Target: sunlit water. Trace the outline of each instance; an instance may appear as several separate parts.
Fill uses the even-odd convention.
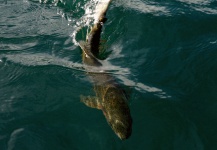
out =
[[[2,0],[0,4],[0,141],[0,150],[84,150],[88,149],[107,150],[217,150],[217,143],[217,37],[217,3],[213,0],[175,0],[171,1],[125,0],[113,0],[107,14],[108,20],[104,26],[102,37],[102,42],[105,50],[109,54],[103,62],[104,65],[102,69],[114,75],[130,95],[129,104],[133,120],[133,129],[132,136],[125,141],[121,141],[114,133],[107,123],[101,111],[89,108],[80,102],[80,95],[94,95],[92,84],[90,80],[86,75],[81,58],[81,51],[77,44],[77,40],[84,40],[88,28],[93,24],[96,13],[95,8],[98,3],[97,0],[84,1],[66,0]]]

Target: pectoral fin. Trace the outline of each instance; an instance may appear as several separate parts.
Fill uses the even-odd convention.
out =
[[[100,103],[98,98],[93,96],[85,96],[81,95],[80,98],[81,102],[82,102],[87,106],[92,108],[101,109],[101,103]]]

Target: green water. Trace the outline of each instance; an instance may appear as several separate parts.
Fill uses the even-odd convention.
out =
[[[91,25],[91,18],[87,12],[89,7],[91,15],[96,1],[63,0],[58,2],[54,0],[40,2],[36,0],[2,0],[0,4],[0,140],[0,150],[87,150],[91,149],[98,150],[217,150],[217,37],[217,3],[213,0],[202,1],[182,0],[149,1],[145,0],[113,1],[110,6],[107,14],[108,20],[104,26],[102,37],[104,48],[109,55],[106,57],[104,69],[114,75],[117,79],[126,89],[130,95],[129,105],[133,121],[133,130],[130,139],[122,141],[116,136],[107,123],[101,111],[89,108],[80,102],[80,95],[94,95],[92,83],[86,74],[82,64],[80,48],[76,44],[75,39],[85,39],[86,28]],[[83,28],[78,32],[77,31],[79,27]]]

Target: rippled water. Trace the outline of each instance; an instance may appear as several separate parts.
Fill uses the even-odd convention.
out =
[[[76,40],[85,38],[87,28],[91,26],[93,22],[97,0],[40,0],[2,0],[0,4],[0,141],[0,150],[55,150],[89,149],[152,150],[217,150],[217,143],[217,50],[217,2],[213,0],[169,0],[165,1],[131,0],[113,0],[107,14],[108,20],[105,25],[102,35],[102,41],[107,54],[104,61],[104,70],[111,73],[125,86],[131,97],[129,103],[133,120],[133,129],[132,136],[125,141],[121,141],[113,132],[107,123],[101,111],[88,108],[80,102],[80,95],[94,95],[92,84],[86,74],[82,64],[81,51],[77,44]]]

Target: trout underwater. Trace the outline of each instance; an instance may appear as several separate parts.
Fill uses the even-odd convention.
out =
[[[119,138],[123,140],[129,138],[131,134],[132,130],[132,119],[129,108],[127,103],[128,97],[126,93],[120,86],[113,76],[105,72],[101,71],[95,72],[91,70],[91,67],[99,68],[103,65],[97,57],[99,53],[100,35],[102,30],[103,23],[107,20],[105,16],[106,16],[106,12],[109,4],[112,0],[106,0],[106,1],[100,10],[98,18],[91,29],[91,30],[86,39],[86,41],[80,41],[79,44],[82,50],[82,60],[85,66],[86,66],[86,70],[88,74],[93,81],[94,85],[94,90],[97,96],[81,96],[81,101],[89,107],[100,109],[103,113],[108,123]]]

